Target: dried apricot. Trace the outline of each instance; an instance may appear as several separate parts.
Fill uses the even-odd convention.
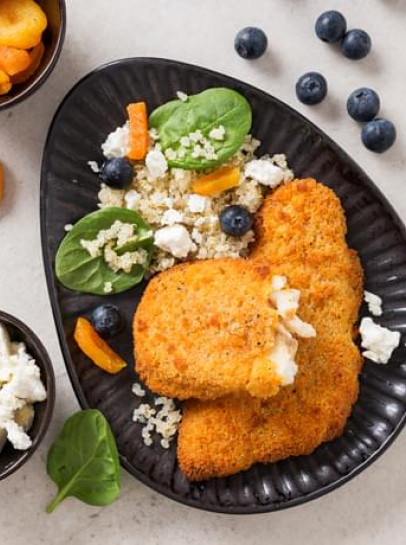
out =
[[[4,45],[21,49],[30,49],[38,44],[41,40],[42,34],[47,26],[47,19],[45,13],[37,3],[33,0],[0,0],[0,45]]]
[[[238,168],[232,167],[222,167],[207,175],[205,175],[197,179],[193,184],[193,191],[199,195],[212,196],[238,185],[240,177],[240,172]]]
[[[82,317],[79,317],[76,324],[74,335],[75,340],[84,354],[95,363],[98,367],[111,374],[116,374],[128,365],[98,334],[88,320]]]
[[[127,107],[127,111],[129,116],[130,132],[130,150],[128,154],[129,159],[140,160],[144,159],[147,153],[149,145],[148,120],[146,102],[131,103]]]
[[[6,72],[10,76],[12,76],[27,69],[31,63],[30,55],[27,51],[7,46],[0,45],[0,69]]]
[[[12,86],[12,84],[9,77],[7,73],[0,69],[0,95],[4,95],[8,93],[10,90]]]
[[[35,73],[38,68],[40,64],[45,51],[45,48],[42,42],[41,42],[36,46],[29,52],[30,60],[30,64],[26,70],[22,71],[11,77],[11,83],[16,84],[22,83],[26,81]]]

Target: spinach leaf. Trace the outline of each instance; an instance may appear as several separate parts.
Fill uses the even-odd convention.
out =
[[[99,231],[110,228],[116,220],[135,225],[134,233],[139,237],[137,242],[128,243],[116,252],[121,255],[127,251],[134,251],[139,247],[145,248],[149,255],[148,266],[153,250],[153,238],[150,227],[136,212],[126,209],[112,207],[100,210],[90,214],[81,219],[66,236],[61,243],[56,256],[55,270],[58,280],[67,288],[81,292],[101,295],[105,295],[104,286],[106,282],[111,282],[113,287],[113,293],[119,293],[129,289],[141,282],[146,270],[144,266],[134,265],[129,274],[123,271],[115,272],[110,269],[102,256],[93,257],[81,246],[81,240],[95,240]]]
[[[158,130],[161,146],[164,151],[169,148],[177,151],[181,148],[180,139],[198,130],[207,138],[214,147],[218,159],[196,158],[192,156],[193,146],[187,148],[184,157],[179,157],[167,161],[169,166],[187,169],[199,170],[217,166],[221,164],[238,151],[251,127],[252,117],[251,108],[247,100],[237,92],[227,88],[213,88],[196,95],[189,96],[186,102],[178,100],[168,102],[151,113],[149,120],[150,127]],[[225,137],[221,141],[209,138],[210,131],[221,125],[225,128]]]
[[[67,420],[61,433],[52,446],[48,454],[47,463],[47,473],[59,488],[58,492],[45,510],[50,513],[67,497],[72,496],[90,505],[103,506],[110,504],[119,496],[121,488],[121,475],[117,449],[114,437],[107,421],[99,410],[84,410],[76,413]]]

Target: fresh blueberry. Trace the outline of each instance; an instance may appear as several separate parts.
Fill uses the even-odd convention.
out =
[[[377,153],[383,153],[393,145],[396,139],[396,130],[394,124],[387,119],[377,118],[363,125],[361,135],[362,141],[366,148]]]
[[[363,30],[359,29],[354,29],[347,32],[344,36],[341,43],[341,50],[344,55],[348,58],[352,60],[358,60],[363,58],[367,56],[371,50],[372,44],[371,39],[368,33]]]
[[[256,59],[262,56],[265,52],[268,42],[266,34],[260,28],[254,27],[245,27],[237,33],[234,43],[235,49],[239,55],[245,59]]]
[[[380,107],[380,100],[378,94],[373,89],[367,88],[361,88],[352,92],[348,98],[347,103],[347,110],[349,115],[356,121],[362,122],[371,121],[378,114]]]
[[[332,10],[323,13],[316,19],[315,29],[316,33],[320,40],[325,42],[332,43],[339,41],[345,34],[347,26],[346,20],[340,12]]]
[[[327,81],[320,73],[314,72],[310,72],[301,76],[296,83],[296,90],[297,98],[303,103],[307,105],[314,105],[320,103],[324,99],[327,94]]]
[[[109,304],[103,304],[93,310],[91,317],[91,321],[96,331],[103,337],[107,338],[112,337],[119,333],[124,328],[124,320],[119,310],[116,306]]]
[[[109,186],[116,189],[125,189],[131,184],[133,177],[133,168],[130,162],[124,158],[114,158],[105,161],[103,165],[99,176],[104,183]]]
[[[250,212],[244,207],[237,205],[232,205],[223,209],[220,215],[220,226],[223,232],[234,237],[240,237],[247,233],[253,227],[253,218]]]

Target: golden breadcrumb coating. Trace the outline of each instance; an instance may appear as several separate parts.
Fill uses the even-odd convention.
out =
[[[255,399],[247,395],[231,396],[207,402],[192,400],[183,403],[183,417],[178,440],[178,458],[182,471],[190,480],[200,480],[229,475],[248,468],[256,462],[271,462],[295,455],[309,454],[319,445],[340,435],[358,395],[358,377],[362,364],[362,358],[353,341],[363,290],[363,276],[360,262],[355,252],[348,249],[345,238],[346,224],[340,201],[331,190],[311,179],[295,181],[278,189],[267,197],[256,219],[257,242],[251,257],[252,261],[269,267],[273,273],[288,276],[290,286],[301,290],[300,317],[315,326],[317,337],[309,342],[300,341],[297,359],[299,371],[294,384],[281,390],[278,395],[268,400]]]

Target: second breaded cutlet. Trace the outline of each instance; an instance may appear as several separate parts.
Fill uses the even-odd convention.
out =
[[[257,243],[250,258],[255,262],[266,263],[274,274],[286,275],[291,286],[301,290],[301,317],[313,325],[318,333],[314,343],[300,343],[297,359],[299,371],[294,384],[281,390],[278,395],[269,400],[258,400],[248,396],[231,396],[207,402],[192,400],[183,403],[183,417],[178,440],[178,458],[182,471],[191,480],[201,480],[229,475],[248,468],[256,462],[271,462],[295,455],[309,454],[319,445],[340,435],[358,395],[358,376],[363,360],[353,341],[355,335],[354,328],[362,299],[363,279],[361,264],[355,252],[348,249],[345,238],[346,230],[345,216],[339,200],[331,190],[311,179],[295,181],[278,189],[267,197],[257,217]]]
[[[178,265],[160,274],[151,280],[137,309],[134,322],[134,333],[136,369],[142,380],[155,392],[168,397],[210,399],[233,393],[248,393],[260,397],[270,397],[276,394],[284,382],[270,356],[274,344],[278,318],[277,312],[270,304],[268,298],[271,288],[271,273],[269,267],[242,259],[225,258]]]

